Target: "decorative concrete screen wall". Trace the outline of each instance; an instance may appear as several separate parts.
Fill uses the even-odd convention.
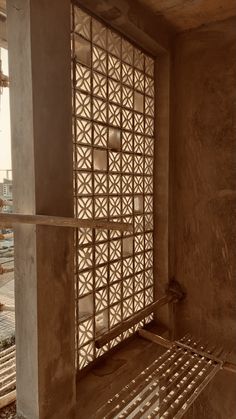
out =
[[[81,369],[124,339],[133,334],[136,329],[152,319],[150,317],[123,333],[101,349],[95,349],[95,338],[108,331],[153,302],[153,163],[154,141],[154,60],[115,32],[74,5],[72,9],[72,79],[73,101],[74,183],[75,216],[82,219],[100,219],[133,223],[134,233],[129,233],[84,229],[77,230],[75,241],[76,310],[77,350],[77,368]]]

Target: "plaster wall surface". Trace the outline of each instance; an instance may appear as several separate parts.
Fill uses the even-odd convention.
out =
[[[173,175],[174,182],[173,209],[175,248],[175,276],[187,292],[187,298],[176,309],[176,332],[178,336],[188,332],[201,337],[207,342],[213,342],[228,349],[235,349],[236,335],[236,155],[236,59],[236,18],[232,19],[181,34],[177,37],[174,54],[174,75],[173,86],[174,112],[173,136],[174,148]],[[223,372],[210,386],[198,402],[198,406],[204,406],[201,411],[195,406],[188,417],[197,418],[231,419],[236,418],[236,402],[235,398],[236,384],[235,377]]]

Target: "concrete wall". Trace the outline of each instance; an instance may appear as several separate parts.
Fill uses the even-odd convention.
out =
[[[229,20],[184,33],[178,36],[175,44],[173,89],[174,111],[173,135],[174,150],[173,171],[174,191],[173,220],[172,233],[174,234],[175,246],[174,270],[176,278],[183,286],[187,293],[187,299],[176,308],[176,334],[181,335],[189,331],[194,335],[203,337],[207,341],[212,341],[227,348],[235,347],[236,337],[236,199],[236,114],[235,110],[236,100],[236,19]],[[236,417],[236,407],[235,400],[236,383],[234,379],[222,373],[222,380],[218,379],[199,402],[208,399],[206,413],[194,410],[189,417],[196,418],[232,419]]]

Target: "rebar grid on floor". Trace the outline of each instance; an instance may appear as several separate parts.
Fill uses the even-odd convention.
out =
[[[16,376],[15,353],[15,345],[12,346],[0,352],[0,409],[15,400],[16,396]]]
[[[174,343],[171,347],[167,350],[148,367],[102,407],[96,415],[96,419],[103,419],[125,418],[140,419],[151,418],[180,419],[203,390],[221,368],[222,366],[222,361],[217,361],[218,357],[222,354],[223,350],[194,340],[192,337],[186,336],[180,340],[180,343],[193,347],[192,351],[183,346],[181,347]],[[216,360],[210,358],[199,354],[199,352],[204,352]]]

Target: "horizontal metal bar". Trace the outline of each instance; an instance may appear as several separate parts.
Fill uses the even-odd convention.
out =
[[[159,372],[163,370],[163,365],[169,365],[175,360],[178,355],[179,354],[172,349],[164,352],[161,356],[156,359],[152,364],[143,371],[133,380],[126,386],[107,403],[99,410],[95,416],[96,419],[101,418],[112,419],[116,417],[122,413],[129,408],[146,388],[156,377]]]
[[[117,222],[113,222],[102,220],[78,219],[74,218],[53,216],[43,215],[31,215],[11,213],[0,213],[0,227],[5,225],[7,226],[17,224],[25,224],[42,225],[60,227],[83,228],[99,229],[103,229],[119,231],[133,231],[133,226],[132,224]]]
[[[154,302],[147,307],[136,314],[129,319],[123,322],[109,331],[109,332],[103,335],[99,338],[95,340],[95,347],[100,348],[116,337],[123,332],[127,330],[131,327],[133,326],[140,321],[142,321],[146,316],[150,315],[153,311],[162,306],[169,303],[175,299],[176,298],[175,296],[170,294],[165,296]]]
[[[0,370],[0,381],[2,382],[1,376],[2,377],[3,377],[7,374],[11,372],[13,369],[15,372],[15,362],[14,365],[11,361],[11,365],[7,367],[5,365],[3,369],[2,367]]]
[[[161,383],[163,379],[163,375],[165,375],[166,371],[171,369],[171,368],[176,361],[178,361],[181,352],[176,351],[173,358],[170,357],[168,361],[162,364],[159,369],[156,373],[156,378],[154,375],[149,382],[148,384],[146,380],[143,383],[144,389],[142,392],[138,392],[137,397],[133,399],[129,406],[122,411],[123,417],[129,418],[136,419],[137,416],[143,418],[141,411],[150,400],[151,399],[156,396],[159,401],[160,388],[162,385]],[[112,419],[111,417],[108,419]]]
[[[1,386],[4,386],[2,385],[8,382],[8,381],[14,379],[16,375],[16,372],[15,371],[11,372],[9,375],[5,375],[2,379],[1,377],[1,381],[0,392],[1,390]]]
[[[219,357],[215,356],[210,353],[206,352],[182,343],[178,341],[175,341],[176,345],[183,348],[184,349],[190,350],[190,351],[195,353],[206,358],[207,359],[214,361],[214,362],[222,364],[223,362]]]
[[[223,365],[223,369],[225,369],[227,371],[236,373],[236,364],[226,361],[225,361]]]
[[[220,369],[220,365],[215,365],[213,369],[207,374],[206,375],[203,381],[198,385],[197,386],[197,382],[194,388],[195,389],[191,389],[192,393],[189,397],[188,393],[185,395],[181,401],[181,405],[174,417],[176,419],[181,419],[186,413],[186,412],[195,401],[210,382],[213,379]]]
[[[170,407],[172,404],[171,400],[173,401],[175,397],[176,392],[181,385],[181,388],[184,381],[189,375],[193,373],[193,369],[198,366],[202,359],[203,358],[199,359],[197,355],[189,352],[185,352],[182,355],[183,358],[187,360],[182,368],[178,371],[177,375],[172,375],[172,377],[169,381],[167,385],[162,391],[162,387],[158,394],[160,402],[159,406],[155,406],[153,411],[151,411],[149,417],[153,419],[159,416],[160,410],[162,407],[162,403],[165,403],[165,405]],[[205,362],[203,369],[207,366],[207,362]],[[177,397],[173,404],[177,403],[178,397]],[[182,391],[185,392],[186,388]],[[167,408],[167,412],[168,410],[170,408]],[[152,401],[155,403],[155,400]],[[178,349],[181,350],[181,348]]]
[[[1,398],[4,394],[2,393],[4,393],[9,390],[10,390],[14,387],[16,386],[16,378],[13,378],[12,381],[11,381],[3,386],[4,387],[0,388],[0,392]],[[14,375],[15,377],[15,374]]]
[[[195,363],[193,359],[192,367],[187,374],[178,384],[173,392],[169,393],[165,399],[162,402],[159,409],[158,413],[159,417],[161,417],[166,413],[170,411],[172,405],[176,406],[175,405],[179,396],[183,394],[184,390],[195,380],[196,380],[199,375],[200,372],[205,368],[212,368],[212,366],[206,366],[206,362],[204,358],[198,358],[197,363],[196,361]],[[168,419],[173,418],[174,418],[174,415],[171,416],[167,415]],[[209,363],[211,362],[210,360]]]
[[[208,352],[195,348],[180,341],[170,341],[152,332],[150,332],[144,329],[140,329],[138,333],[142,337],[153,342],[158,344],[166,348],[171,348],[172,346],[176,346],[190,351],[193,353],[212,361],[217,363],[220,364],[221,368],[222,368],[230,372],[232,372],[236,373],[236,364],[223,360],[220,358]]]
[[[139,333],[140,336],[144,338],[160,345],[168,349],[173,347],[174,346],[175,346],[174,342],[172,342],[164,338],[149,331],[144,329],[140,329],[138,333]]]
[[[0,375],[2,374],[2,370],[3,371],[6,369],[10,369],[15,368],[15,353],[14,356],[4,362],[1,362],[0,365]]]
[[[12,345],[12,346],[0,352],[0,360],[5,356],[11,353],[14,353],[15,355],[15,349],[16,349],[15,345]]]
[[[0,409],[1,409],[6,406],[10,404],[14,401],[16,400],[16,390],[14,390],[1,397],[0,398]]]
[[[15,357],[15,351],[10,353],[9,353],[5,355],[0,358],[0,366],[1,368],[4,363],[5,365],[7,361],[8,362],[10,360],[14,361]]]

